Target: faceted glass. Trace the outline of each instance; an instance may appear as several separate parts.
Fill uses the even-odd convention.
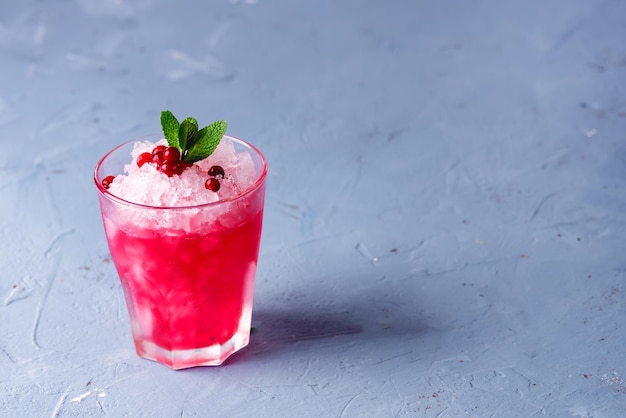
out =
[[[155,207],[132,203],[111,194],[101,183],[106,176],[123,173],[125,164],[129,164],[135,140],[119,146],[108,153],[97,164],[94,177],[108,245],[122,285],[130,320],[136,350],[139,356],[160,362],[174,369],[221,364],[232,354],[249,344],[254,280],[258,257],[262,224],[267,166],[265,158],[256,148],[241,140],[226,135],[222,140],[231,142],[238,153],[248,153],[254,163],[256,179],[250,187],[233,197],[202,205],[182,207]]]

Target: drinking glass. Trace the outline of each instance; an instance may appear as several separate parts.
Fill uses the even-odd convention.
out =
[[[94,176],[107,242],[122,286],[137,354],[144,358],[154,360],[175,369],[222,364],[229,356],[249,344],[253,298],[254,279],[258,258],[262,224],[267,166],[266,160],[259,150],[242,140],[225,135],[222,141],[233,145],[238,157],[252,159],[255,177],[247,188],[234,196],[211,203],[181,207],[157,207],[133,203],[113,195],[101,183],[106,176],[123,174],[125,164],[131,163],[131,151],[136,140],[125,143],[108,152],[97,164]],[[155,137],[139,139],[159,140]]]

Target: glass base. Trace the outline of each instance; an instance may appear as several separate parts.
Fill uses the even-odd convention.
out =
[[[137,354],[143,358],[161,363],[175,370],[200,366],[218,366],[224,363],[228,357],[248,345],[249,341],[249,330],[248,332],[235,334],[231,339],[222,344],[217,344],[210,346],[193,349],[181,350],[168,350],[161,347],[150,341],[142,340],[135,340],[135,346]]]

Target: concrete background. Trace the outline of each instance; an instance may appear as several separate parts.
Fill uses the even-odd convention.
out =
[[[501,416],[626,417],[626,256],[626,2],[614,0],[487,1],[226,0],[169,2],[154,0],[26,0],[1,3],[0,16],[0,411],[2,417],[140,416],[473,417]],[[173,371],[135,355],[120,285],[106,245],[92,180],[94,164],[107,150],[128,139],[160,131],[159,112],[165,109],[206,122],[227,118],[230,134],[249,140],[263,150],[270,164],[263,240],[255,294],[252,344],[222,367]]]

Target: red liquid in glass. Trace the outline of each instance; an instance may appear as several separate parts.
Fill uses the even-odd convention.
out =
[[[216,220],[203,234],[168,230],[149,230],[133,226],[120,229],[105,220],[105,226],[112,255],[123,286],[137,351],[140,356],[156,360],[176,369],[198,365],[221,364],[228,356],[248,343],[253,296],[253,283],[259,249],[263,210],[236,227],[225,227]]]

